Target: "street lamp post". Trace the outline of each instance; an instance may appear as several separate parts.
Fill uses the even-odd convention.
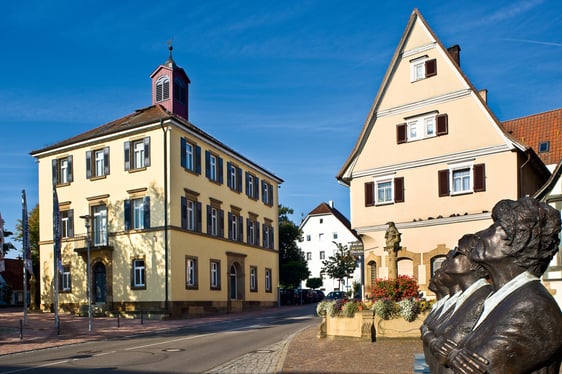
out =
[[[90,215],[84,215],[79,217],[85,220],[86,235],[87,249],[87,291],[88,313],[88,331],[93,332],[92,308],[91,295],[91,273],[90,254],[91,250],[90,237]]]

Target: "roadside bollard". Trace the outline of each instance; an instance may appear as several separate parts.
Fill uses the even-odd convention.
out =
[[[144,322],[143,321],[143,316],[144,318],[142,310],[141,312],[141,326]]]
[[[117,326],[119,329],[120,325],[120,315],[118,312],[117,317]]]
[[[20,329],[20,333],[19,335],[21,341],[23,338],[23,320],[20,319],[19,321]]]

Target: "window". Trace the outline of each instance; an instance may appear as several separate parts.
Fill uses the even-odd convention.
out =
[[[255,292],[258,290],[257,283],[257,267],[253,266],[250,266],[250,290],[251,292]]]
[[[146,289],[146,278],[145,259],[134,259],[132,265],[132,283],[131,287],[134,289]]]
[[[312,235],[308,234],[306,236],[306,241],[311,241],[311,236]]]
[[[441,268],[442,263],[445,261],[446,257],[447,256],[435,256],[431,261],[431,275],[433,276],[437,270]]]
[[[259,223],[257,220],[257,216],[250,214],[250,219],[249,217],[246,221],[247,225],[247,243],[250,245],[259,245],[260,241],[260,234]]]
[[[325,250],[324,252],[323,250],[319,252],[319,256],[320,260],[324,260],[325,258]]]
[[[449,169],[439,170],[438,173],[438,180],[439,196],[445,196],[476,192],[481,192],[486,190],[485,181],[485,164],[460,163],[449,165]]]
[[[167,100],[169,99],[170,89],[170,82],[169,77],[164,75],[158,78],[155,84],[156,84],[156,101],[158,102],[162,101]]]
[[[63,265],[63,270],[61,275],[59,284],[60,284],[59,292],[70,293],[71,291],[71,270],[70,265]]]
[[[262,201],[265,205],[272,206],[273,206],[273,185],[262,180]]]
[[[242,192],[242,169],[236,165],[230,162],[227,162],[227,186],[232,190],[238,192]]]
[[[124,213],[125,231],[142,229],[146,229],[150,228],[150,196],[146,196],[142,198],[138,198],[124,201]]]
[[[216,203],[213,203],[213,205],[207,205],[207,234],[218,237],[224,237],[224,211],[220,209]]]
[[[320,218],[319,221],[320,224],[324,223],[323,222],[323,218]]]
[[[339,238],[338,237],[338,233],[337,232],[333,232],[332,238],[335,239]]]
[[[263,225],[262,224],[263,230],[263,247],[269,249],[273,249],[274,245],[274,230],[271,221],[266,219]]]
[[[66,157],[52,160],[52,172],[53,184],[58,185],[71,183],[73,180],[73,161],[72,163],[73,158],[71,155]]]
[[[382,176],[377,178],[376,178],[374,182],[366,182],[364,186],[365,192],[365,207],[371,206],[395,203],[401,203],[405,201],[404,177]]]
[[[124,154],[125,170],[136,170],[145,168],[150,166],[150,137],[146,137],[139,140],[132,141],[128,141],[124,142]]]
[[[189,289],[196,289],[198,286],[197,271],[197,258],[195,257],[186,256],[186,288]]]
[[[220,290],[220,261],[218,260],[210,260],[210,288],[213,290]]]
[[[549,152],[549,147],[550,143],[549,141],[539,142],[538,152],[541,153]]]
[[[319,236],[318,234],[319,241],[323,241],[324,239],[324,233],[319,233]]]
[[[306,252],[306,260],[308,261],[312,260],[312,253],[310,252]]]
[[[60,212],[61,222],[60,228],[61,232],[61,238],[69,238],[74,237],[73,229],[74,223],[73,211],[74,210],[70,209],[68,210],[64,210]]]
[[[268,292],[272,292],[272,271],[270,268],[266,268],[265,271],[265,291]]]
[[[107,208],[103,203],[102,205],[94,206],[92,208],[92,214],[93,218],[92,229],[93,230],[92,234],[93,242],[94,246],[102,246],[107,245]]]
[[[249,198],[257,200],[259,197],[259,178],[252,174],[248,172],[246,172],[246,194]]]
[[[437,73],[436,59],[430,59],[426,56],[424,56],[410,61],[410,68],[411,74],[410,78],[412,82],[418,81],[436,75]]]
[[[178,80],[174,80],[174,99],[179,102],[183,104],[186,104],[186,99],[187,95],[186,94],[187,92],[186,87],[184,83]]]
[[[180,138],[180,163],[183,168],[198,175],[201,174],[201,149],[200,147],[184,138]]]
[[[86,152],[86,177],[87,179],[103,177],[109,174],[109,147],[104,147],[106,148]]]
[[[188,230],[192,231],[201,232],[201,203],[197,201],[196,197],[193,196],[181,197],[181,208],[182,228]]]
[[[240,213],[238,210],[234,210],[228,213],[229,228],[228,239],[236,241],[243,241],[243,219],[240,215]]]
[[[448,134],[448,114],[438,114],[432,113],[419,116],[407,118],[405,123],[403,123],[396,125],[397,144],[399,144]]]
[[[216,155],[212,154],[209,150],[205,152],[206,170],[206,177],[211,181],[221,184],[223,183],[223,162],[222,158],[221,158]]]

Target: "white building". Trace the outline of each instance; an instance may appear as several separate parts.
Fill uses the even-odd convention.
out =
[[[327,259],[337,251],[337,245],[334,243],[339,243],[350,248],[352,243],[356,243],[361,240],[352,229],[349,221],[342,213],[335,209],[332,200],[328,203],[322,203],[310,212],[305,217],[299,227],[302,233],[303,240],[299,245],[307,261],[310,272],[310,278],[316,278],[320,277],[324,280],[321,289],[326,291],[339,290],[347,291],[351,289],[354,282],[361,284],[361,269],[362,257],[358,258],[356,269],[352,277],[348,279],[346,284],[339,284],[339,280],[330,278],[326,275],[321,275],[321,270],[323,266],[322,261]],[[306,280],[301,283],[302,288],[306,288]]]

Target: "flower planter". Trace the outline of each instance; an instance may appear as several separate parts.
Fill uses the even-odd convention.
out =
[[[413,322],[408,322],[402,318],[396,318],[385,320],[375,315],[375,322],[376,336],[386,338],[420,338],[420,328],[427,314],[428,313],[421,313]]]
[[[362,311],[357,313],[352,317],[347,317],[341,316],[337,317],[325,316],[322,317],[323,320],[320,329],[320,336],[323,336],[323,327],[325,327],[325,335],[330,336],[340,336],[364,338],[372,339],[374,337],[373,333],[374,321],[374,315],[372,311]]]

